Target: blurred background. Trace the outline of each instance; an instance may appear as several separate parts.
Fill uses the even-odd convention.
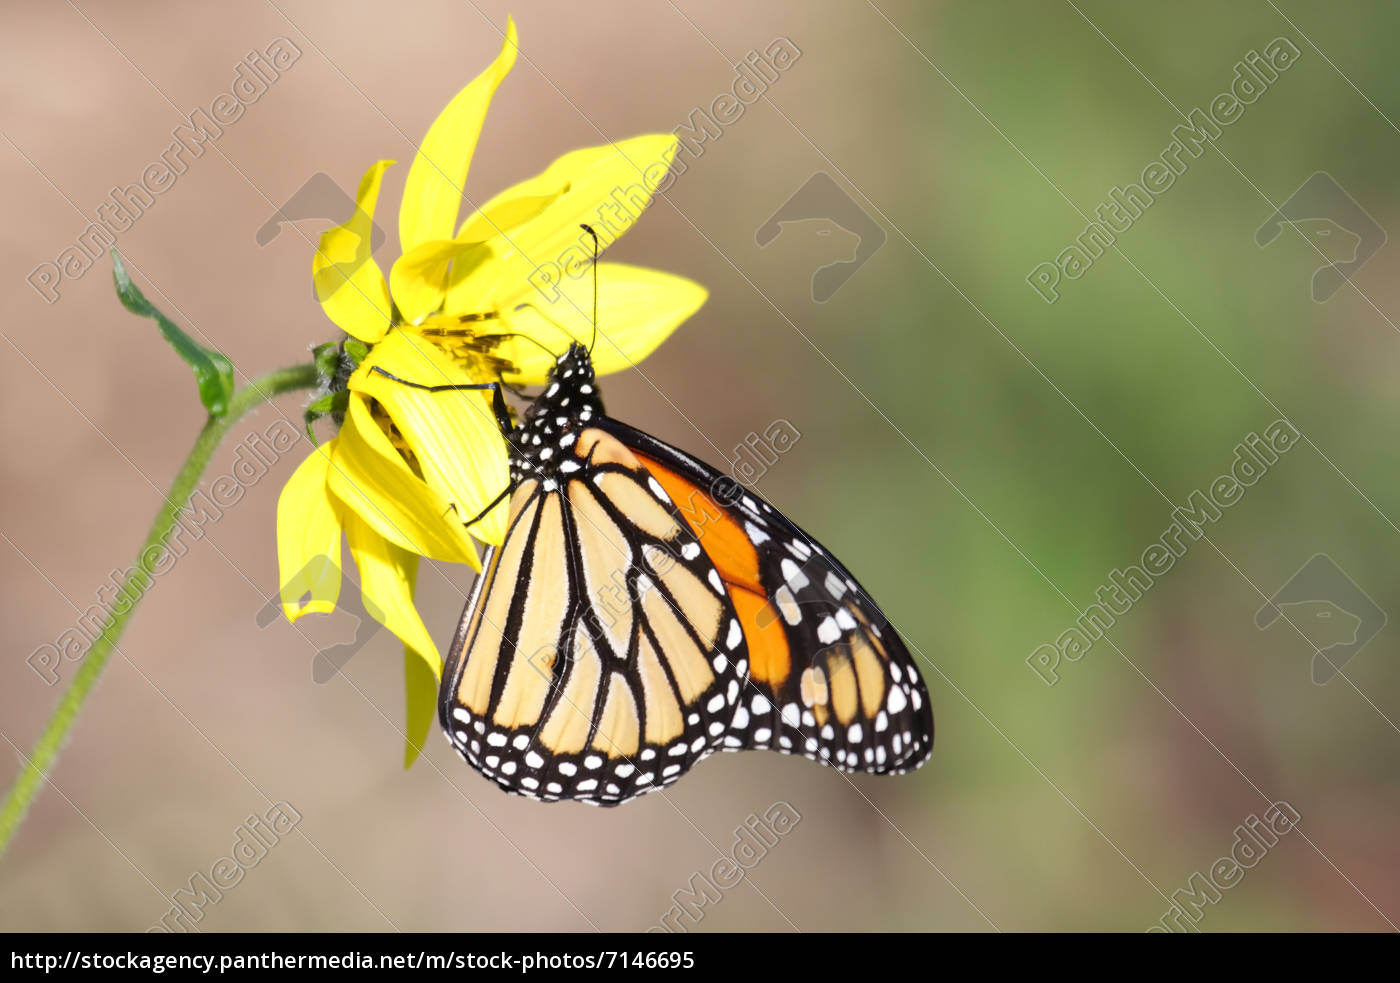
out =
[[[468,183],[480,201],[576,147],[681,127],[736,84],[736,64],[785,37],[800,54],[754,104],[688,157],[686,171],[609,256],[683,273],[708,286],[712,299],[639,370],[606,380],[610,412],[723,466],[748,437],[783,419],[803,435],[757,487],[846,560],[919,653],[939,724],[933,760],[906,778],[853,777],[773,754],[720,755],[672,788],[614,811],[539,804],[499,793],[435,737],[412,770],[403,770],[401,646],[379,631],[330,683],[312,681],[315,650],[353,638],[361,609],[260,628],[256,617],[276,588],[276,493],[308,448],[304,439],[191,547],[140,608],[38,803],[0,866],[0,923],[8,930],[146,930],[172,907],[171,894],[228,855],[247,819],[285,800],[303,819],[193,926],[201,930],[646,930],[732,846],[747,820],[783,802],[802,818],[739,883],[671,927],[710,930],[1145,930],[1237,847],[1239,827],[1283,801],[1301,820],[1177,927],[1212,930],[1394,930],[1400,919],[1400,669],[1395,654],[1399,618],[1400,254],[1384,230],[1400,230],[1400,81],[1392,51],[1400,14],[1391,4],[1185,4],[1035,3],[711,4],[679,3],[519,5],[522,58],[494,101]],[[78,665],[64,661],[50,686],[25,661],[71,628],[115,569],[126,568],[202,420],[188,368],[114,297],[107,258],[45,293],[32,272],[72,245],[114,188],[138,181],[189,113],[228,91],[244,56],[284,37],[303,53],[118,239],[151,300],[250,375],[295,362],[336,333],[311,296],[309,241],[329,223],[310,218],[258,245],[258,229],[318,172],[350,193],[369,162],[397,157],[380,201],[383,267],[398,254],[394,212],[416,141],[449,98],[496,55],[510,6],[492,1],[396,4],[391,16],[353,5],[287,0],[210,11],[192,3],[79,3],[5,6],[3,122],[3,482],[3,778],[8,784]],[[1077,660],[1054,648],[1098,592],[1171,528],[1173,511],[1234,467],[1237,446],[1283,418],[1302,436]],[[1176,128],[1254,71],[1258,87],[1174,177],[1109,246],[1071,253],[1098,209],[1164,157]],[[423,615],[445,652],[472,576],[466,568],[437,567],[420,574]],[[240,422],[207,476],[230,472],[239,441],[302,413],[292,396]],[[1345,663],[1314,680],[1319,648]],[[1285,617],[1256,628],[1277,592]],[[1313,275],[1337,261],[1348,280]]]

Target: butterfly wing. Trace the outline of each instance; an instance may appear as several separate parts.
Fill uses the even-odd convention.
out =
[[[513,491],[505,542],[489,551],[448,656],[439,704],[440,720],[452,744],[473,767],[508,791],[546,800],[572,799],[611,806],[672,782],[719,747],[738,706],[747,665],[747,641],[719,572],[665,491],[627,448],[600,429],[586,429],[550,479],[527,478]]]
[[[805,756],[840,769],[876,773],[901,773],[919,767],[931,754],[935,728],[928,693],[908,649],[873,600],[834,556],[776,509],[728,477],[652,436],[608,418],[600,425],[629,448],[674,503],[720,575],[747,641],[750,672],[723,746],[728,750],[767,748]]]

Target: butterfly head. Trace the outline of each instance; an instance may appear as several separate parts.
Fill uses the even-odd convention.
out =
[[[551,369],[545,391],[534,400],[510,438],[512,446],[512,477],[517,480],[531,477],[549,479],[567,461],[577,461],[572,449],[583,431],[597,422],[604,414],[603,404],[596,388],[593,365],[587,348],[575,341]]]

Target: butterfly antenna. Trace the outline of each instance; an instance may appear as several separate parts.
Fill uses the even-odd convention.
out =
[[[494,338],[511,338],[531,343],[541,350],[552,359],[558,358],[557,354],[541,341],[528,334],[519,332],[504,332],[488,336]],[[517,306],[517,310],[528,307],[536,309],[533,304],[525,303]],[[542,317],[545,316],[540,312]]]
[[[593,294],[592,336],[588,350],[590,357],[596,343],[598,322],[598,316],[597,311],[598,303],[597,264],[599,249],[599,237],[593,227],[585,223],[581,223],[580,227],[592,237],[593,243]]]

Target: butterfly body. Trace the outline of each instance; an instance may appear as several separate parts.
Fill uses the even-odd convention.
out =
[[[440,696],[440,721],[452,745],[477,769],[506,790],[548,801],[567,799],[612,806],[673,782],[714,751],[768,748],[812,758],[845,770],[893,773],[919,766],[932,750],[933,724],[926,691],[909,654],[884,616],[839,562],[781,514],[725,476],[659,440],[605,416],[587,350],[576,344],[557,361],[547,386],[510,434],[512,487],[506,540],[489,551],[449,653]]]

